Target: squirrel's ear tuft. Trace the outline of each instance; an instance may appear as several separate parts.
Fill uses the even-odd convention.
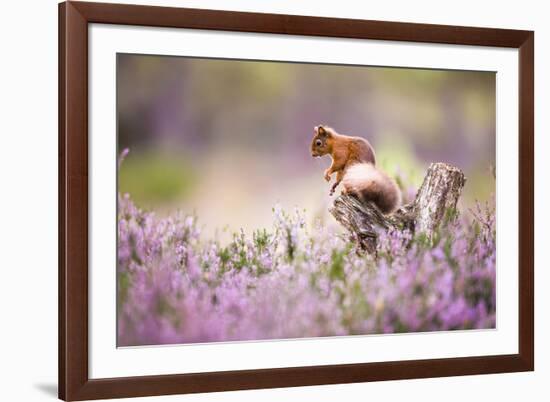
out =
[[[331,137],[332,133],[329,128],[325,127],[327,126],[320,125],[318,131],[319,135],[323,137],[327,138]]]

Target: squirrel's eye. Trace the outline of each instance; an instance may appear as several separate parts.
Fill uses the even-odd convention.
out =
[[[319,147],[322,145],[322,141],[318,139],[317,141],[316,139],[315,145]]]

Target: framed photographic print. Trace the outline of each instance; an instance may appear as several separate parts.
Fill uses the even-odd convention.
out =
[[[525,31],[97,3],[66,2],[59,5],[59,394],[64,401],[523,371],[534,370],[533,186],[534,32]]]

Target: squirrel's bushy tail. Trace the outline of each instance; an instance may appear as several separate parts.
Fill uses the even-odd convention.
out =
[[[395,211],[401,205],[401,192],[394,180],[370,163],[358,163],[347,168],[342,181],[344,192],[354,194],[363,201],[373,201],[381,211],[385,214]]]

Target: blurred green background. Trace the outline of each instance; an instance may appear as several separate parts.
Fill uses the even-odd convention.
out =
[[[399,174],[409,186],[419,186],[428,164],[439,161],[451,163],[466,172],[467,180],[461,207],[468,206],[477,199],[483,201],[495,192],[495,181],[491,173],[495,163],[495,73],[479,72],[226,60],[119,54],[117,66],[118,150],[129,148],[130,152],[119,170],[119,191],[131,194],[138,206],[163,213],[175,209],[196,214],[208,235],[224,236],[224,229],[232,231],[242,228],[246,231],[271,226],[271,207],[277,202],[287,209],[297,206],[305,210],[309,219],[318,218],[331,222],[327,209],[331,202],[328,185],[323,179],[323,171],[331,163],[329,158],[311,159],[310,146],[314,126],[325,123],[343,134],[361,136],[369,140],[376,150],[379,165],[392,175]]]

